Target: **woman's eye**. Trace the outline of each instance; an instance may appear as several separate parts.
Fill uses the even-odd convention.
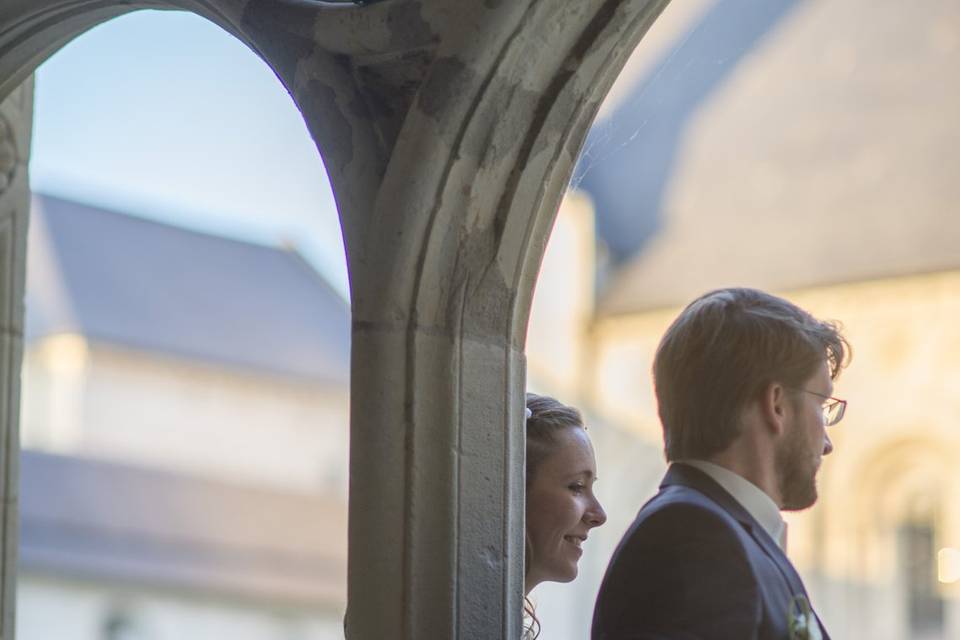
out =
[[[580,493],[586,489],[585,485],[581,483],[577,483],[570,485],[569,489],[575,493]]]

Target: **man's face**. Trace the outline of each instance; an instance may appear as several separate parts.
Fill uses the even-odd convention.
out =
[[[783,510],[800,510],[812,506],[817,500],[816,474],[819,469],[823,455],[829,454],[833,448],[825,429],[823,418],[823,398],[817,395],[832,396],[833,386],[827,363],[823,362],[814,375],[803,384],[802,388],[813,393],[796,391],[791,403],[790,419],[787,424],[784,437],[775,453],[776,468]]]

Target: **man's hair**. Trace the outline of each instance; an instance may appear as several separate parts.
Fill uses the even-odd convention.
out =
[[[740,434],[740,415],[747,403],[755,399],[773,382],[789,387],[801,387],[826,360],[831,379],[835,379],[849,360],[850,349],[837,323],[819,320],[786,300],[755,289],[729,288],[710,292],[691,302],[669,327],[661,341],[654,360],[653,375],[668,461],[707,457],[725,450]]]

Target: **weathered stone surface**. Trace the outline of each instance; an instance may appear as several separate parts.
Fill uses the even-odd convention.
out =
[[[23,300],[22,289],[18,291],[18,284],[23,282],[21,275],[25,267],[21,254],[24,248],[20,240],[20,227],[24,221],[12,210],[0,218],[0,330],[20,335],[23,321]]]
[[[583,138],[601,99],[635,45],[667,0],[534,0],[471,2],[452,0],[393,0],[366,5],[307,3],[300,0],[178,0],[105,6],[98,0],[7,0],[0,11],[0,99],[12,91],[43,59],[84,30],[121,13],[140,8],[184,8],[206,16],[246,43],[271,66],[296,102],[325,161],[338,202],[348,258],[354,322],[352,368],[349,600],[346,629],[349,639],[519,638],[523,561],[523,347],[533,285],[553,219]],[[15,395],[12,360],[6,360],[4,392]],[[6,598],[5,615],[12,615],[12,599]]]
[[[22,335],[24,309],[23,304],[24,295],[26,235],[28,217],[27,152],[29,148],[32,119],[32,81],[28,81],[0,104],[0,329]]]
[[[7,330],[0,330],[0,506],[3,510],[2,526],[0,530],[0,602],[2,609],[0,613],[0,639],[15,638],[15,607],[16,563],[19,528],[18,510],[19,456],[18,422],[19,414],[20,380],[19,372],[23,348],[21,336]]]
[[[3,512],[0,521],[0,638],[14,638],[16,566],[18,531],[17,490],[19,474],[19,418],[20,370],[22,359],[25,275],[26,271],[26,239],[29,205],[29,193],[27,183],[27,160],[32,120],[33,80],[29,80],[0,103],[0,246],[0,506]]]
[[[10,125],[6,119],[0,113],[0,193],[6,190],[9,186],[13,179],[17,162],[17,152]]]

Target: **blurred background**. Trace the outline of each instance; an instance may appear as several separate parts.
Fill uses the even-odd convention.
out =
[[[94,29],[55,54],[38,72],[31,178],[35,193],[29,240],[26,349],[23,375],[21,536],[18,629],[21,640],[154,640],[227,637],[239,640],[322,640],[341,637],[345,595],[349,324],[345,262],[333,200],[322,163],[291,100],[264,64],[219,28],[187,14],[139,12]],[[949,0],[678,0],[670,4],[642,42],[600,110],[560,210],[537,286],[527,345],[529,388],[583,408],[599,455],[599,493],[610,519],[586,544],[579,579],[570,585],[542,585],[533,593],[545,640],[586,639],[592,605],[608,557],[639,507],[655,491],[665,467],[649,371],[659,336],[687,301],[720,285],[756,286],[784,295],[818,316],[842,321],[855,357],[835,388],[849,403],[846,417],[830,434],[836,448],[820,472],[820,502],[808,511],[789,515],[788,553],[805,578],[815,606],[834,638],[943,640],[960,636],[960,255],[960,4]]]

